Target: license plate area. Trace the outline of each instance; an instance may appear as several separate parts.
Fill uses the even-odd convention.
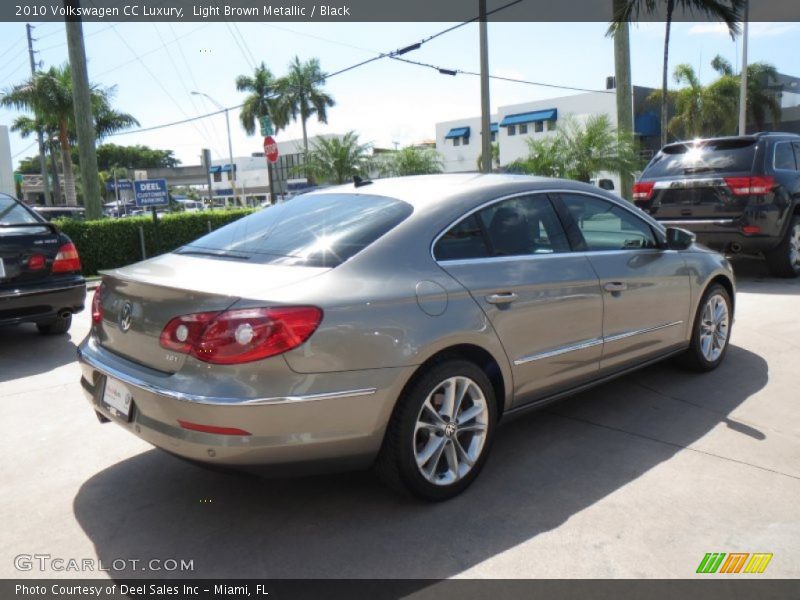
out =
[[[121,382],[111,377],[105,377],[101,399],[101,404],[115,416],[127,422],[130,421],[133,410],[133,396],[127,386]]]

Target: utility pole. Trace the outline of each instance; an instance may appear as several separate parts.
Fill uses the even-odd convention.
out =
[[[614,33],[615,87],[618,137],[620,141],[632,141],[634,132],[633,111],[633,94],[631,78],[630,46],[629,41],[629,22],[619,23]],[[620,186],[619,195],[628,200],[632,200],[632,193],[633,179],[629,173],[620,173]],[[614,0],[614,15],[618,14],[625,0]]]
[[[211,157],[210,150],[203,148],[202,151],[202,163],[204,167],[207,183],[207,190],[209,205],[209,209],[213,209],[213,193],[210,170],[211,166]]]
[[[739,121],[739,126],[738,131],[739,135],[746,135],[747,106],[747,73],[748,59],[747,55],[748,49],[748,30],[749,8],[749,0],[745,0],[743,32],[743,48],[742,65],[740,77]]]
[[[39,156],[41,173],[42,177],[45,205],[49,206],[53,205],[53,200],[51,196],[50,187],[44,149],[44,142],[43,133],[41,127],[37,125],[37,136]],[[27,38],[31,72],[32,77],[36,75],[37,67],[34,55],[32,32],[33,26],[26,23]],[[57,178],[57,171],[55,175]]]
[[[100,219],[102,215],[102,205],[100,192],[96,151],[95,145],[96,139],[91,100],[81,19],[77,17],[67,17],[65,21],[72,82],[76,130],[77,134],[81,177],[87,219]],[[76,9],[80,7],[80,0],[64,0],[64,7]]]
[[[492,168],[490,105],[489,71],[488,58],[488,40],[487,19],[486,0],[479,0],[480,61],[481,107],[481,172],[486,173],[492,173]]]
[[[196,91],[192,91],[191,95],[199,95],[205,97],[221,111],[225,114],[227,136],[231,174],[230,180],[234,199],[234,204],[240,203],[245,206],[244,198],[240,196],[237,190],[236,179],[236,170],[233,158],[231,133],[229,115],[229,109],[225,107],[204,92]]]

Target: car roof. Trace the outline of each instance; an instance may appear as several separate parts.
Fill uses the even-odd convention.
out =
[[[476,198],[508,194],[529,190],[558,188],[598,192],[599,188],[589,184],[567,180],[525,175],[498,174],[458,173],[413,176],[377,179],[369,184],[362,184],[357,187],[354,183],[330,187],[310,192],[306,195],[341,194],[357,194],[381,196],[399,199],[412,205],[415,209],[433,205],[439,206],[451,203],[459,203],[466,197],[472,196]]]

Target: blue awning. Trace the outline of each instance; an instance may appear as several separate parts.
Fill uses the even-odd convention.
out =
[[[498,133],[499,129],[499,127],[498,123],[495,122],[490,124],[490,132],[493,133]]]
[[[634,130],[636,135],[645,136],[656,136],[660,135],[660,119],[652,110],[635,117]]]
[[[470,127],[459,127],[457,128],[453,128],[446,134],[445,139],[459,138],[464,137],[470,137]]]
[[[229,164],[225,164],[223,165],[215,165],[210,167],[209,170],[210,173],[229,172],[231,171],[231,165]]]
[[[542,121],[557,120],[557,109],[553,109],[549,109],[523,113],[514,114],[506,116],[500,123],[500,126],[505,127],[512,125]]]

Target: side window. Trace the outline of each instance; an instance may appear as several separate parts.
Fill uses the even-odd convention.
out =
[[[647,223],[626,210],[617,206],[611,202],[594,197],[575,194],[563,194],[561,198],[577,225],[584,239],[588,251],[621,250],[630,250],[656,248],[657,243],[651,228]]]
[[[556,253],[570,251],[567,238],[555,211],[547,197],[543,195],[534,195],[514,198],[492,205],[478,213],[479,220],[487,235],[491,254],[495,256],[507,256]]]
[[[488,257],[489,253],[485,241],[485,236],[477,219],[476,215],[471,215],[454,226],[441,237],[434,247],[434,255],[437,260],[456,260]]]
[[[780,142],[775,145],[774,154],[774,168],[784,170],[796,170],[797,166],[795,160],[795,152],[793,151],[792,144],[788,142]]]

